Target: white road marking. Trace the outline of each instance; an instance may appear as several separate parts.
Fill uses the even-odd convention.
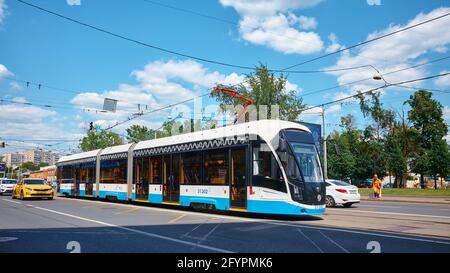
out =
[[[167,222],[170,224],[172,224],[185,217],[186,215],[187,214],[183,214],[178,216],[177,217]]]
[[[328,239],[331,242],[337,246],[346,253],[350,253],[349,251],[333,240],[329,237],[327,236],[319,230],[318,232],[324,237]]]
[[[220,222],[215,226],[206,234],[197,242],[197,245],[201,245],[201,243],[207,239],[221,224],[223,222]],[[195,249],[195,248],[196,247],[192,248]]]
[[[129,231],[143,235],[156,238],[170,241],[182,244],[188,245],[218,252],[227,253],[234,253],[231,251],[219,248],[194,243],[187,241],[177,239],[165,236],[134,229],[121,226],[100,221],[82,217],[62,212],[41,207],[35,206],[31,206],[33,208],[69,217],[89,222],[96,223],[102,225],[116,228],[124,230]]]
[[[23,204],[21,202],[12,200],[4,199],[2,199],[2,200],[13,203],[18,204]]]
[[[318,252],[324,253],[322,249],[311,239],[307,236],[299,229],[297,227],[297,231],[311,243],[320,251]]]
[[[359,213],[364,213],[381,214],[390,215],[407,216],[424,217],[433,218],[437,218],[450,219],[450,216],[429,215],[423,214],[414,214],[408,213],[388,212],[373,211],[363,210],[349,210],[345,212],[347,212],[354,213],[352,212]],[[330,208],[327,210],[341,211],[343,210]]]
[[[267,221],[268,220],[246,218],[237,216],[215,215],[213,214],[205,215],[205,213],[185,211],[179,211],[172,209],[161,208],[141,206],[141,208],[156,211],[162,211],[166,212],[170,211],[175,213],[182,214],[184,213],[204,217],[209,217],[226,219],[231,220],[238,220],[246,222],[261,222],[274,225],[308,228],[313,229],[334,231],[338,232],[359,234],[375,236],[380,237],[400,239],[405,240],[425,242],[432,243],[437,243],[441,244],[450,245],[450,241],[442,241],[431,239],[420,238],[414,237],[409,237],[396,235],[384,234],[372,232],[361,231],[348,229],[327,227],[320,227],[310,226],[306,224],[292,224],[275,220]],[[105,204],[105,202],[101,201],[95,201],[79,199],[58,198],[58,199],[74,201],[87,202],[95,202]],[[114,203],[106,203],[110,205],[122,206],[126,206],[131,207],[136,205]],[[422,235],[415,235],[420,237]]]
[[[378,205],[371,205],[359,204],[355,207],[367,207],[382,208],[403,208],[399,206],[394,206]]]

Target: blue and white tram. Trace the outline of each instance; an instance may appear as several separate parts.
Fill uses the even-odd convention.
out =
[[[121,145],[62,157],[58,162],[58,178],[60,182],[60,192],[68,196],[86,196],[131,201],[184,206],[205,206],[213,209],[261,213],[291,215],[306,215],[323,214],[325,210],[325,186],[318,154],[311,133],[308,128],[297,123],[277,120],[261,120],[235,125],[140,142],[136,144]]]

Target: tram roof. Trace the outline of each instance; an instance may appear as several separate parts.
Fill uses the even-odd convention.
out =
[[[272,140],[278,133],[281,129],[297,129],[309,132],[311,131],[305,126],[299,123],[280,120],[260,120],[250,122],[216,128],[214,129],[204,130],[196,132],[177,135],[158,139],[143,141],[136,144],[133,150],[138,150],[162,146],[199,141],[217,138],[230,137],[238,135],[252,134],[257,135],[268,141]],[[91,151],[85,152],[61,157],[58,162],[59,163],[77,160],[97,156],[100,150],[99,149]],[[106,155],[127,152],[133,144],[125,144],[123,145],[113,146],[102,149],[100,155]]]
[[[97,155],[100,150],[101,149],[96,149],[98,150],[94,150],[80,153],[64,156],[61,157],[58,161],[58,163],[66,162],[71,161],[77,160],[85,158],[93,157],[97,156]]]
[[[130,143],[131,144],[126,144],[109,147],[102,149],[100,156],[101,155],[115,154],[117,153],[128,152],[129,149],[132,144]]]
[[[233,125],[195,132],[187,134],[182,134],[165,138],[143,141],[136,144],[133,150],[138,150],[161,146],[177,144],[182,143],[199,141],[217,138],[230,137],[238,135],[251,134],[259,135],[264,139],[269,140],[273,139],[281,129],[286,129],[290,128],[294,129],[298,129],[309,132],[311,131],[305,126],[298,123],[280,120],[260,120]]]

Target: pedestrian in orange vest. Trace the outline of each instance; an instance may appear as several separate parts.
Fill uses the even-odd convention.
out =
[[[372,187],[375,199],[376,198],[380,198],[381,186],[381,181],[378,177],[376,173],[373,177],[372,183]]]

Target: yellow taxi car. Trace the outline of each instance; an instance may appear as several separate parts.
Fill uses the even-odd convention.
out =
[[[54,194],[53,189],[46,181],[42,179],[32,178],[24,178],[16,184],[13,190],[12,195],[12,199],[18,198],[22,200],[28,198],[44,198],[53,199]]]

